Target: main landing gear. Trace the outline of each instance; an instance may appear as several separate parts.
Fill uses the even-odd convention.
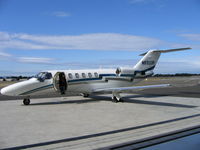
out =
[[[29,105],[30,103],[30,99],[29,98],[25,98],[23,101],[24,106],[25,105]]]
[[[89,97],[89,94],[85,93],[81,93],[82,96],[86,98],[87,97]]]
[[[116,103],[119,102],[123,102],[125,101],[121,98],[119,93],[117,93],[113,92],[112,101],[112,102]]]

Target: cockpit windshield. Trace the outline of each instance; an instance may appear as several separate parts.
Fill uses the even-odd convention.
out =
[[[42,72],[38,73],[35,77],[36,78],[40,81],[42,82],[43,81],[46,79],[51,79],[52,78],[52,74],[48,72]]]

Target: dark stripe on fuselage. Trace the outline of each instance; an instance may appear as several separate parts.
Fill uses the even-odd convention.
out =
[[[110,76],[116,76],[116,74],[99,74],[99,77]]]
[[[136,75],[134,74],[122,74],[119,76],[124,77],[134,77]]]
[[[23,93],[19,95],[25,95],[30,94],[34,92],[36,92],[40,90],[45,90],[53,87],[53,84],[48,84],[50,85],[47,85],[37,88],[34,89]]]
[[[101,80],[103,78],[85,78],[83,79],[78,79],[72,80],[68,80],[68,83],[78,82],[83,81],[90,81],[97,80]]]

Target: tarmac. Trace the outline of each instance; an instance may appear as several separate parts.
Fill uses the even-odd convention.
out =
[[[55,95],[49,95],[45,97],[36,97],[31,100],[31,104],[27,106],[22,105],[22,100],[18,97],[8,97],[0,95],[0,149],[57,149],[61,150],[68,149],[104,149],[111,146],[131,141],[135,141],[175,131],[194,126],[200,125],[200,85],[185,87],[178,87],[159,89],[155,89],[138,91],[133,94],[122,94],[124,102],[116,103],[111,102],[111,95],[107,94],[108,95],[93,96],[86,98],[79,96],[58,97]]]

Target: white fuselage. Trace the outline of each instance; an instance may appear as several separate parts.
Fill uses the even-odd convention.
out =
[[[20,82],[9,86],[2,89],[1,92],[2,93],[6,95],[15,96],[25,96],[40,95],[44,95],[48,93],[56,92],[54,84],[54,78],[56,73],[58,72],[62,72],[65,74],[67,82],[67,88],[66,93],[68,92],[81,93],[88,93],[88,94],[92,93],[94,89],[98,89],[118,87],[124,87],[133,86],[134,84],[139,82],[145,78],[146,77],[142,75],[136,76],[133,74],[120,75],[116,74],[116,69],[100,69],[96,70],[59,70],[45,71],[52,74],[52,78],[50,79],[46,79],[42,82],[38,80],[38,79],[34,77],[26,81]],[[69,75],[69,74],[71,74],[71,79]],[[85,76],[82,75],[84,72]]]

